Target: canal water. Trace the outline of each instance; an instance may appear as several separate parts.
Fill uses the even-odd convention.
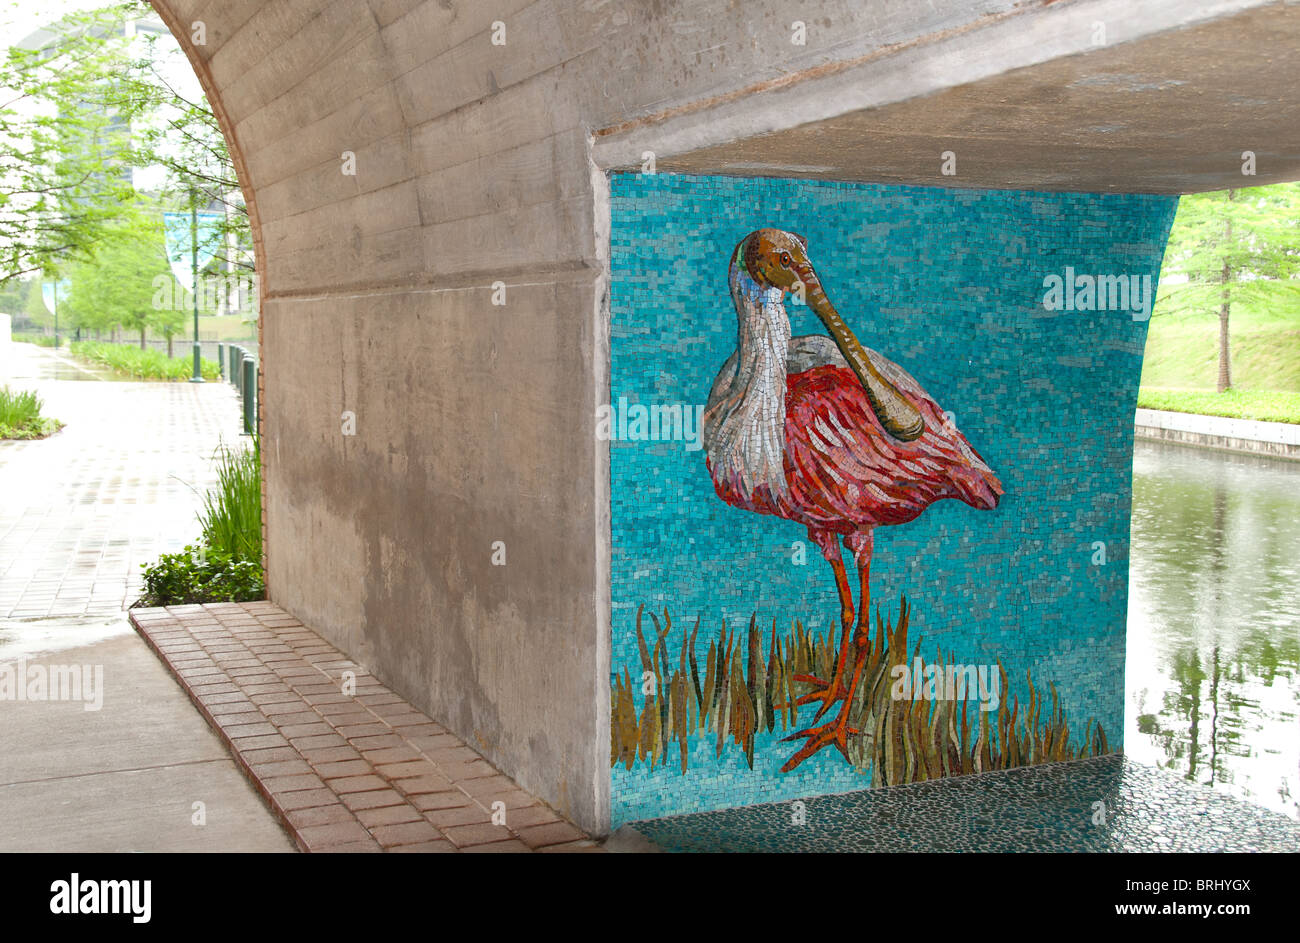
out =
[[[1135,447],[1126,679],[1126,753],[1133,759],[1170,769],[1188,779],[1300,819],[1300,463],[1140,440]]]

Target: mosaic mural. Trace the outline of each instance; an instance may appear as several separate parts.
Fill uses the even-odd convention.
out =
[[[1110,752],[1121,728],[1132,416],[1153,286],[1177,200],[1162,197],[969,191],[750,178],[614,175],[612,187],[611,401],[597,421],[611,448],[613,601],[611,762],[612,822],[836,792]]]

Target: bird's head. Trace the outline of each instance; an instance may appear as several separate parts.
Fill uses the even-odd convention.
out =
[[[860,381],[878,419],[889,434],[901,441],[912,441],[924,433],[924,420],[919,411],[878,368],[830,301],[809,258],[806,237],[777,228],[762,228],[751,233],[738,244],[734,259],[735,265],[760,287],[795,293],[814,311]]]
[[[737,261],[746,273],[762,287],[779,289],[784,292],[797,291],[800,284],[806,288],[811,284],[820,285],[807,253],[807,241],[805,237],[779,229],[766,228],[755,231],[745,238],[738,248]]]

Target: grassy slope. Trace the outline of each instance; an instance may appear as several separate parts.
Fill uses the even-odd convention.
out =
[[[214,316],[200,314],[199,323],[200,336],[203,341],[257,341],[257,324],[245,322],[242,315]],[[176,345],[193,341],[192,317],[186,315],[181,333],[173,337]],[[46,328],[52,328],[53,319],[48,314],[43,317],[32,316],[33,321]],[[122,343],[138,343],[138,331],[123,331]],[[65,344],[76,332],[63,322],[60,327],[60,332]],[[164,339],[161,334],[151,330],[146,334],[149,339]]]
[[[1234,387],[1244,390],[1268,390],[1300,393],[1300,308],[1261,310],[1234,308],[1230,319]],[[1217,376],[1218,312],[1194,315],[1156,315],[1150,322],[1141,386],[1153,388],[1214,391]]]
[[[1241,418],[1300,423],[1300,306],[1269,305],[1235,305],[1231,315],[1231,346],[1234,389],[1225,395],[1216,394],[1218,329],[1217,313],[1166,315],[1157,314],[1150,323],[1139,398],[1141,407]]]

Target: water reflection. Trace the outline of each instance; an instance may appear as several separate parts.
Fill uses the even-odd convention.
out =
[[[1132,538],[1126,680],[1126,753],[1135,759],[1176,770],[1186,777],[1300,819],[1300,464],[1139,440],[1134,455]]]

